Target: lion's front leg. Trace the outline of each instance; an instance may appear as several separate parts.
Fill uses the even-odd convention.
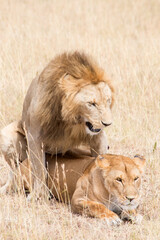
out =
[[[45,165],[45,153],[42,148],[42,144],[38,137],[36,132],[36,136],[33,131],[28,131],[27,135],[26,133],[27,138],[28,148],[28,157],[30,161],[31,165],[31,174],[32,186],[32,190],[28,198],[44,199],[48,198],[48,192],[46,184],[46,179],[47,173]]]
[[[108,143],[106,132],[103,129],[98,135],[94,135],[91,140],[90,143],[91,152],[92,156],[97,156],[99,154],[105,154],[107,153],[109,148]]]

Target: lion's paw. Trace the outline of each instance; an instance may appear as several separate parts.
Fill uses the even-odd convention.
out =
[[[118,216],[118,215],[115,214],[114,216],[110,217],[106,217],[105,220],[107,223],[107,225],[112,226],[117,226],[121,225],[122,221]]]

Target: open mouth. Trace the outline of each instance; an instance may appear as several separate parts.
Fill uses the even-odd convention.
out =
[[[101,129],[94,129],[92,124],[90,122],[86,122],[86,126],[88,127],[91,132],[97,133],[101,131]]]

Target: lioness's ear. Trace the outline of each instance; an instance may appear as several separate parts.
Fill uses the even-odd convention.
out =
[[[95,162],[96,163],[96,167],[97,166],[100,168],[105,168],[109,167],[110,164],[108,160],[104,157],[100,155],[98,155]]]
[[[141,172],[145,171],[144,170],[145,164],[146,161],[144,157],[137,154],[137,155],[134,156],[134,161],[136,165],[137,165]]]

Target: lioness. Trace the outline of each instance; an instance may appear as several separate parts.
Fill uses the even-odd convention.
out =
[[[109,225],[119,225],[124,218],[136,223],[140,222],[143,217],[135,212],[139,202],[139,190],[141,182],[141,177],[144,169],[145,159],[136,155],[133,159],[124,156],[112,155],[111,154],[101,155],[96,158],[83,155],[73,155],[73,153],[63,156],[51,157],[51,155],[47,155],[48,169],[49,173],[48,182],[48,186],[54,196],[61,201],[67,202],[71,202],[71,208],[74,213],[83,214],[92,217],[97,217],[106,220]],[[30,171],[28,159],[21,164],[21,172],[25,180],[26,186],[30,183],[30,177],[29,179]]]
[[[62,201],[69,202],[71,201],[72,210],[73,212],[82,214],[83,212],[89,216],[103,218],[110,224],[118,224],[121,222],[120,218],[127,218],[137,221],[141,218],[135,212],[138,205],[139,197],[139,189],[141,181],[141,176],[144,170],[145,160],[138,156],[133,159],[127,157],[107,154],[98,156],[96,159],[83,152],[75,153],[68,153],[63,157],[59,155],[57,156],[53,156],[46,154],[47,158],[49,175],[48,180],[48,186],[54,196]],[[12,164],[10,161],[12,157],[17,159],[16,163],[23,162],[20,166],[25,185],[31,190],[32,177],[30,180],[30,161],[26,160],[27,156],[27,142],[23,131],[22,131],[20,122],[14,122],[1,130],[0,139],[0,150],[10,165]],[[2,190],[5,192],[5,187],[8,187],[10,178],[4,186]]]
[[[29,156],[32,163],[32,171],[34,171],[33,188],[38,196],[41,191],[42,194],[45,180],[45,156],[44,152],[49,152],[52,154],[63,153],[82,144],[90,146],[92,155],[103,154],[107,153],[108,147],[106,134],[104,128],[108,126],[112,123],[111,112],[111,108],[113,104],[113,88],[110,82],[106,77],[102,69],[88,56],[82,53],[76,52],[72,53],[65,53],[58,56],[53,59],[38,77],[33,80],[30,86],[24,101],[22,116],[22,127],[26,132],[28,143]]]

